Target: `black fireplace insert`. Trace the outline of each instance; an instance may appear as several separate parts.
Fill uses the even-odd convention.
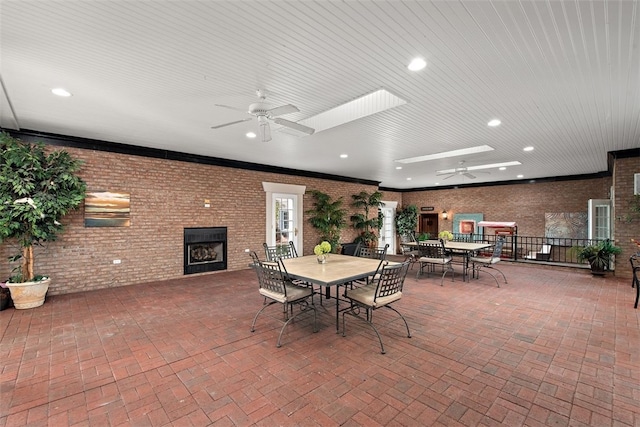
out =
[[[222,270],[227,270],[227,227],[201,227],[197,228],[184,228],[184,274],[190,274]]]

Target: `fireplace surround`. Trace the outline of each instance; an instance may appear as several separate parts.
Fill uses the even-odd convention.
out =
[[[196,228],[184,228],[184,274],[190,274],[223,270],[227,270],[227,227],[200,227]]]

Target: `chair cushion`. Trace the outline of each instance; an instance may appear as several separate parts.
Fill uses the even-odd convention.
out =
[[[437,264],[441,264],[443,265],[448,263],[452,261],[452,257],[448,256],[444,258],[419,257],[418,261],[422,263]]]
[[[284,286],[286,286],[286,298],[285,294],[277,292],[262,288],[260,288],[260,294],[266,297],[281,303],[292,302],[311,296],[313,292],[311,288],[307,287],[301,287],[288,283]]]
[[[384,297],[379,297],[374,303],[374,299],[377,286],[372,284],[361,287],[345,292],[345,297],[353,300],[365,306],[374,308],[386,305],[398,300],[402,297],[402,292],[398,292]]]
[[[490,264],[494,264],[502,260],[498,257],[472,257],[468,259],[470,260],[468,261],[475,263]]]

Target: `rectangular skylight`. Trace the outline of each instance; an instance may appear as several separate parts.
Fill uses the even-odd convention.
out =
[[[483,145],[479,146],[473,147],[468,148],[455,150],[433,154],[402,159],[395,160],[396,162],[403,163],[413,163],[446,158],[479,153],[488,151],[492,151],[495,149],[487,145]]]
[[[321,113],[297,122],[315,129],[315,133],[341,125],[352,121],[378,113],[407,103],[408,102],[392,94],[383,88],[350,101]]]

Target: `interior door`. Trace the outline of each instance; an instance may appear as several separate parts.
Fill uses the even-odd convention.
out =
[[[438,216],[437,212],[432,214],[421,214],[420,216],[419,233],[429,233],[431,239],[437,239],[438,233]]]

